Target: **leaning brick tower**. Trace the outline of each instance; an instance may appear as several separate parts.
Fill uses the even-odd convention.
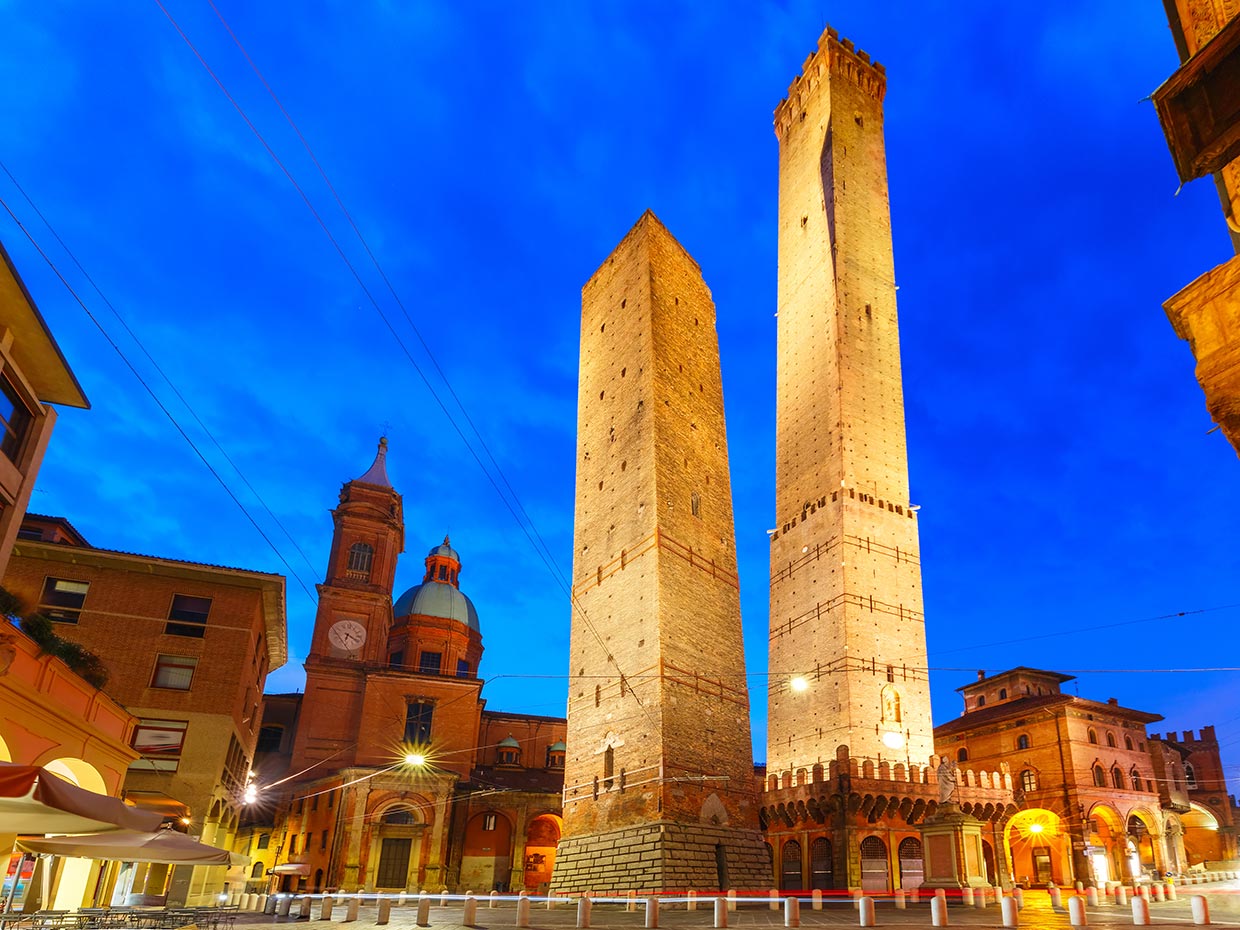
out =
[[[829,28],[774,113],[779,145],[776,527],[771,534],[768,772],[778,776],[848,757],[898,763],[926,763],[933,751],[916,514],[910,506],[901,371],[883,127],[884,69]]]
[[[579,388],[573,603],[563,837],[559,844],[552,885],[557,892],[765,887],[769,883],[767,857],[758,828],[722,391],[714,306],[697,264],[652,213],[646,212],[583,288]]]

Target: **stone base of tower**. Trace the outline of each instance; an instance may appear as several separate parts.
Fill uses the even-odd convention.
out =
[[[769,889],[772,877],[767,850],[760,832],[709,825],[657,822],[613,831],[562,838],[558,845],[551,886],[553,893],[659,892]]]

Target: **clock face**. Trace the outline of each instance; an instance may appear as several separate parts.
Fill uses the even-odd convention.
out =
[[[352,652],[360,648],[366,640],[367,636],[366,628],[359,622],[352,620],[342,620],[333,624],[328,631],[328,638],[331,644],[340,649],[347,652]]]

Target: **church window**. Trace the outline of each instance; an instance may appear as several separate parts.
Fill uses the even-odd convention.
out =
[[[614,751],[613,747],[609,746],[604,751],[603,769],[604,779],[604,788],[610,790],[614,780]]]
[[[351,546],[348,553],[347,572],[350,577],[369,580],[372,567],[374,550],[369,544],[358,542]]]
[[[392,825],[412,825],[416,823],[413,811],[407,808],[393,808],[383,815],[382,823]]]
[[[205,629],[212,602],[211,598],[174,594],[169,611],[167,623],[164,630],[165,634],[202,638],[205,634]]]
[[[1107,746],[1115,749],[1117,745],[1114,734],[1109,731],[1106,734],[1106,738]]]
[[[406,743],[415,744],[424,744],[430,741],[434,706],[429,702],[411,702],[407,705],[407,709],[404,738]]]
[[[468,661],[463,659],[457,660],[456,673],[456,677],[470,677],[470,667]]]
[[[963,762],[968,761],[969,756],[967,748],[961,747],[957,752],[957,762]]]
[[[502,765],[518,765],[520,762],[520,749],[516,746],[506,746],[501,744],[497,753],[497,764]]]
[[[150,687],[183,691],[189,691],[198,660],[194,657],[166,655],[158,655]]]
[[[565,750],[549,747],[547,751],[546,768],[563,768],[565,763]]]
[[[1193,790],[1197,789],[1198,785],[1196,780],[1194,768],[1190,762],[1184,766],[1185,776],[1185,781],[1188,789]]]
[[[1093,783],[1097,787],[1106,787],[1106,777],[1105,772],[1102,766],[1096,763],[1092,768]]]
[[[49,577],[46,578],[38,607],[39,611],[55,621],[66,623],[77,623],[89,588],[90,583]]]
[[[1026,734],[1022,734],[1018,736],[1017,743],[1017,750],[1026,750],[1030,748],[1030,737]]]
[[[1098,741],[1096,731],[1091,728],[1088,730],[1087,737],[1089,744],[1097,744]]]
[[[1028,792],[1037,790],[1037,778],[1036,774],[1033,770],[1027,769],[1021,772],[1020,777],[1020,783],[1023,791]]]
[[[442,653],[437,652],[424,651],[420,653],[418,671],[423,674],[430,674],[437,675],[441,673],[442,663]]]
[[[487,813],[483,815],[482,822],[482,829],[485,831],[495,831],[497,828],[497,814],[493,813]]]

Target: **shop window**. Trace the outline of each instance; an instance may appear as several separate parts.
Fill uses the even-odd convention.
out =
[[[187,721],[152,719],[141,719],[134,731],[131,746],[143,757],[130,763],[131,770],[173,772],[177,770],[182,753],[188,725]]]
[[[45,581],[38,608],[39,612],[58,622],[77,623],[90,587],[88,582],[48,577]]]
[[[152,687],[174,690],[189,691],[197,664],[198,659],[194,657],[167,655],[159,654],[157,659],[151,683]]]
[[[433,652],[425,651],[420,653],[418,671],[423,674],[432,674],[436,675],[440,674],[442,666],[442,653],[438,652]]]
[[[0,451],[13,462],[17,463],[33,417],[7,377],[0,377]]]
[[[434,707],[431,702],[412,702],[407,705],[407,710],[404,739],[406,743],[415,744],[425,744],[430,742]]]
[[[202,638],[205,634],[206,625],[212,602],[211,598],[175,594],[173,598],[165,628],[165,634]]]

